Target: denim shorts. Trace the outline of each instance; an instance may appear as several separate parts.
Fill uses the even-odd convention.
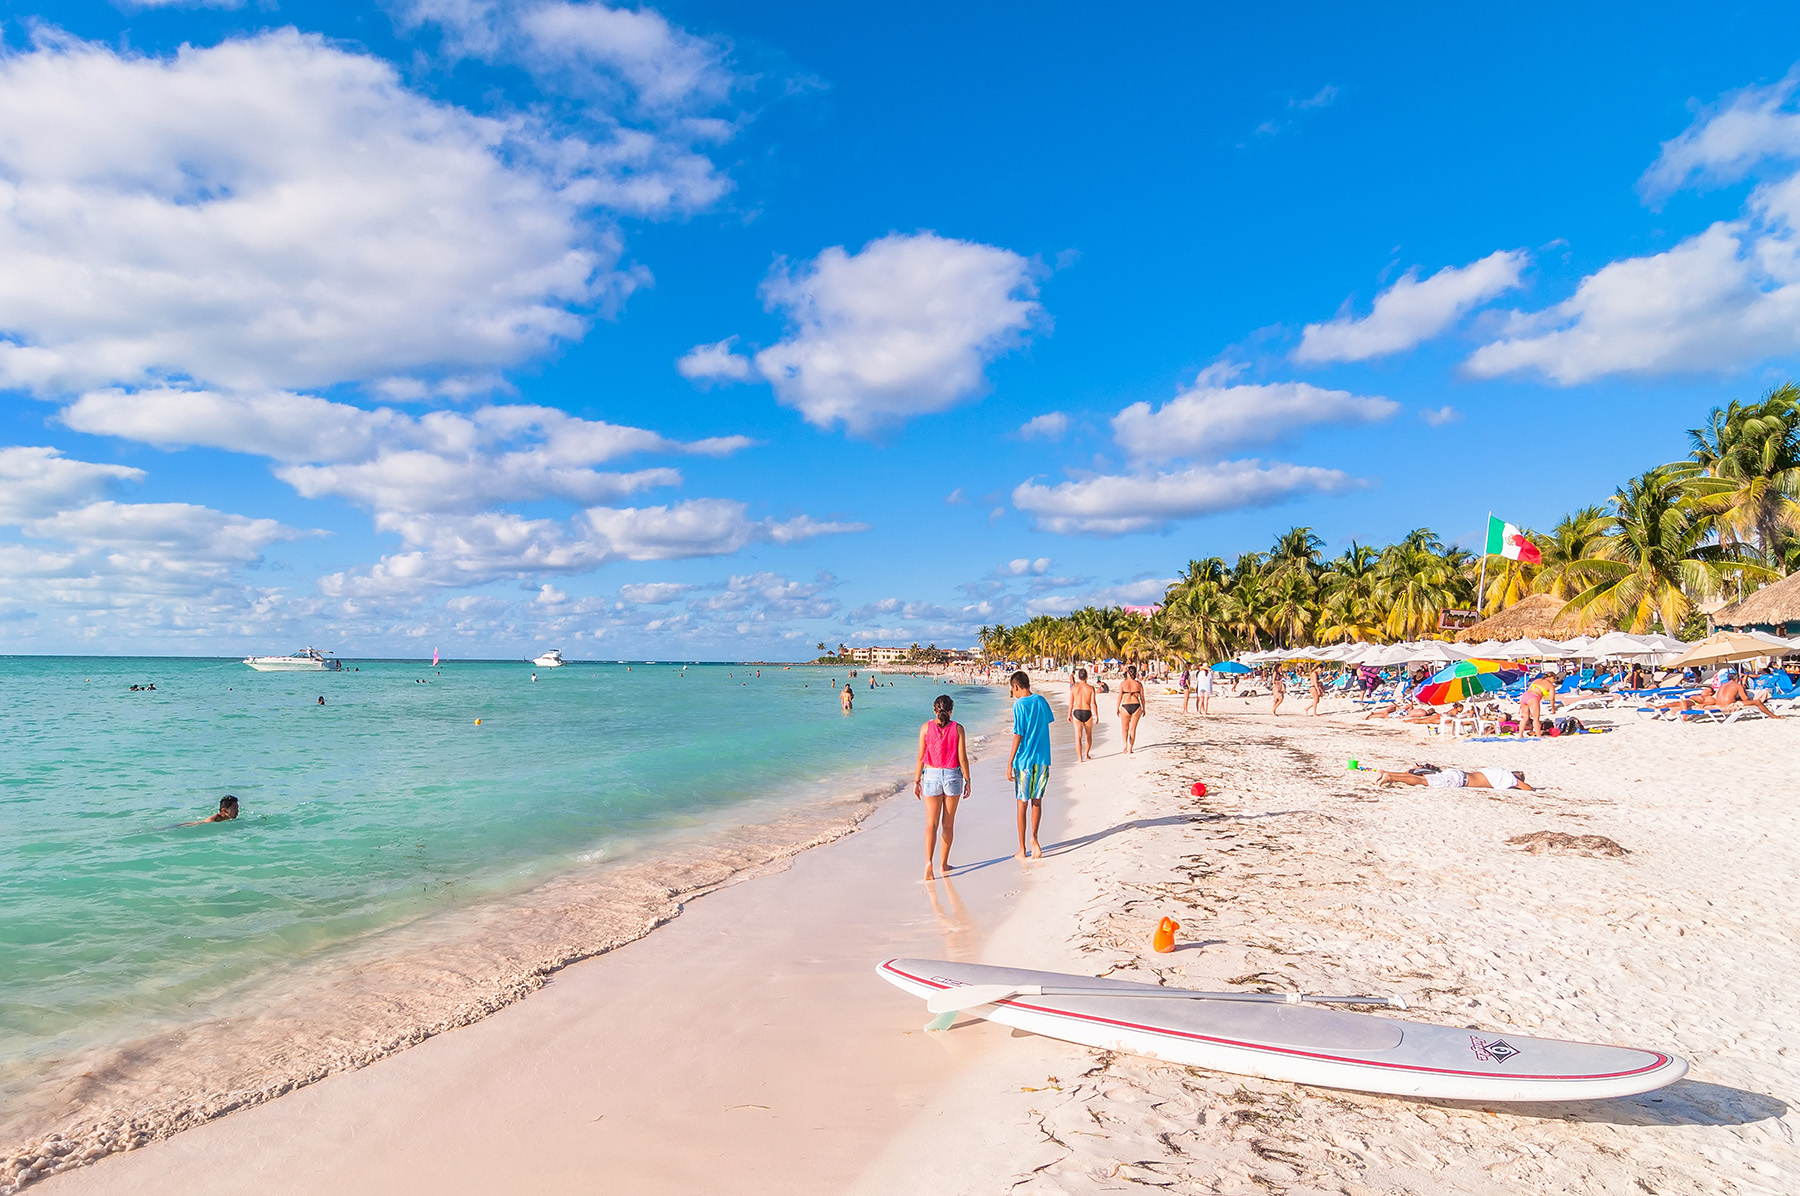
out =
[[[941,768],[925,767],[921,774],[922,794],[926,796],[961,796],[964,789],[964,779],[960,768]]]

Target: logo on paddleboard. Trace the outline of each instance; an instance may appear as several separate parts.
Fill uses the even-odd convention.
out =
[[[1487,1041],[1475,1035],[1470,1035],[1471,1050],[1477,1060],[1503,1064],[1520,1053],[1519,1049],[1501,1039]]]

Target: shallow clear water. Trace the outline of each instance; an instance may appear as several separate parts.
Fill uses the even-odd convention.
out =
[[[913,735],[943,682],[897,677],[894,689],[858,687],[855,715],[841,714],[829,670],[744,666],[576,664],[551,671],[513,663],[356,662],[358,673],[257,673],[232,660],[0,658],[0,1063],[125,1033],[374,930],[518,890],[606,855],[652,851],[673,833],[783,803],[834,797],[873,773],[910,767]],[[979,687],[951,687],[965,724],[993,711],[996,698]],[[237,822],[179,828],[175,824],[209,815],[226,792],[243,802]],[[155,693],[128,690],[154,680]]]

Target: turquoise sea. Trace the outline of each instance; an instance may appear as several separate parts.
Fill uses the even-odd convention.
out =
[[[41,1060],[65,1060],[90,1047],[170,1024],[236,988],[330,956],[334,948],[425,917],[508,897],[610,858],[644,858],[696,828],[744,822],[843,795],[910,770],[915,732],[937,691],[955,694],[959,718],[972,727],[999,708],[990,690],[902,676],[858,679],[854,714],[843,715],[834,691],[845,671],[767,666],[581,663],[545,670],[523,663],[351,661],[343,673],[258,673],[231,659],[11,657],[0,663],[0,1078],[16,1095]],[[237,822],[177,827],[213,812],[227,792],[242,802]]]

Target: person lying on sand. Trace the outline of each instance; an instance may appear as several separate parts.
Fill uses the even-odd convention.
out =
[[[178,824],[179,827],[188,827],[204,824],[235,820],[238,816],[239,810],[239,799],[232,795],[226,795],[220,800],[218,812],[204,819]]]
[[[1503,790],[1515,788],[1532,792],[1534,787],[1527,783],[1522,772],[1499,769],[1465,771],[1454,769],[1442,769],[1421,775],[1410,772],[1377,771],[1377,783],[1383,785],[1397,784],[1445,788],[1468,787]]]
[[[1387,718],[1410,719],[1422,713],[1429,713],[1431,708],[1409,701],[1391,703],[1383,707],[1372,709],[1365,714],[1365,721],[1378,717]]]

